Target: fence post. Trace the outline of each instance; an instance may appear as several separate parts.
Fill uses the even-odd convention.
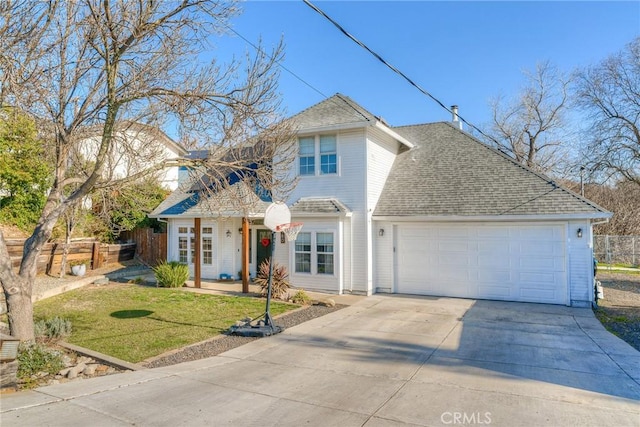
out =
[[[605,261],[607,264],[611,264],[611,258],[609,242],[609,235],[605,235]]]
[[[99,242],[95,242],[93,243],[92,254],[92,268],[93,270],[97,269],[101,267],[100,252],[100,244]]]
[[[632,236],[632,266],[636,266],[636,259],[635,254],[636,256],[635,249],[635,236]]]

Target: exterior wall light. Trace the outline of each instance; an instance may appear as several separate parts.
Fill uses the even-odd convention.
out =
[[[577,236],[578,238],[582,238],[583,234],[583,232],[582,228],[578,228],[577,231]]]
[[[243,233],[243,229],[241,226],[238,230],[239,234],[242,235]]]
[[[382,228],[380,228],[378,234],[381,238],[382,237],[384,236],[385,230]]]
[[[226,232],[226,236],[227,238],[231,237],[232,234],[230,230],[227,230]]]

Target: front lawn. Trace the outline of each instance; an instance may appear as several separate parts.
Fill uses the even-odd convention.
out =
[[[237,321],[247,317],[255,318],[263,314],[266,300],[257,298],[225,296],[195,293],[178,289],[154,288],[128,284],[111,284],[104,286],[92,286],[68,292],[36,303],[34,308],[36,320],[58,316],[72,321],[73,333],[66,341],[124,360],[136,363],[171,350],[204,340],[222,333]],[[271,306],[271,315],[276,315],[297,308],[296,305],[273,302]]]

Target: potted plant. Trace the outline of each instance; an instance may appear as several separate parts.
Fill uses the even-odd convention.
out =
[[[71,273],[76,276],[84,276],[86,273],[86,268],[87,260],[76,260],[70,262],[71,269]]]

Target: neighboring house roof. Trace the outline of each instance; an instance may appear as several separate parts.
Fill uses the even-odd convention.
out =
[[[443,122],[394,128],[394,130],[416,144],[414,148],[397,156],[374,212],[375,217],[439,217],[526,216],[580,216],[594,218],[606,218],[612,216],[609,212],[589,201],[561,187],[550,179],[523,166],[504,154],[491,148],[449,123]]]
[[[350,209],[340,201],[334,198],[301,198],[290,207],[291,215],[302,216],[306,214],[314,215],[319,214],[324,214],[337,215],[341,214],[346,215],[351,213]]]
[[[295,127],[302,132],[313,133],[343,129],[348,129],[370,127],[374,127],[381,130],[408,147],[411,148],[413,144],[397,133],[381,118],[371,113],[346,96],[338,93],[327,99],[306,109],[290,118]]]

